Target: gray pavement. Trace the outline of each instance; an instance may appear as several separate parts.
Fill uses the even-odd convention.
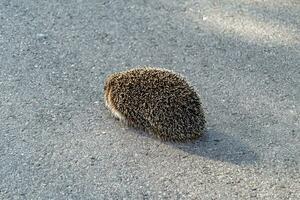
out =
[[[134,0],[112,1],[97,0],[83,1],[68,1],[0,0],[0,199],[292,199],[300,199],[300,46],[300,0],[236,0],[222,1],[162,0],[142,1]],[[200,95],[206,112],[208,127],[206,135],[200,141],[185,144],[164,143],[136,130],[125,127],[113,118],[105,108],[103,101],[103,81],[108,74],[137,66],[148,65],[168,68],[184,75]]]

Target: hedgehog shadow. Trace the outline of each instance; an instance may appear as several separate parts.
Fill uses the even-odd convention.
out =
[[[133,128],[121,123],[121,126],[131,132],[135,133],[137,137],[148,138],[158,140],[163,143],[174,147],[190,154],[208,158],[214,160],[231,163],[238,165],[254,165],[258,160],[258,156],[248,145],[244,143],[240,140],[230,135],[219,132],[212,129],[207,129],[204,134],[200,139],[194,141],[188,142],[180,142],[162,141],[154,136],[146,132],[139,129]],[[112,116],[111,117],[116,120],[119,121]]]
[[[238,165],[251,165],[255,164],[258,159],[257,154],[249,148],[249,146],[245,144],[241,141],[228,135],[212,130],[207,130],[205,134],[204,134],[202,138],[196,141],[187,143],[175,143],[167,142],[167,144],[171,145],[177,148],[190,154],[196,155],[219,161],[232,163]]]

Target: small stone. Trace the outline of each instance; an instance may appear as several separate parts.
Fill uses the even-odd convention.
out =
[[[46,34],[38,33],[37,36],[38,39],[46,39],[48,36]]]

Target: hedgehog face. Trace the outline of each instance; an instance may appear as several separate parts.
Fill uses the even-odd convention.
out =
[[[117,119],[124,121],[125,118],[124,117],[117,109],[115,105],[114,98],[112,98],[112,91],[114,87],[115,85],[116,87],[116,83],[118,76],[118,74],[114,74],[109,76],[108,77],[105,82],[104,90],[105,94],[105,104],[106,106],[112,113]]]
[[[109,90],[112,84],[116,78],[116,74],[111,74],[113,75],[110,75],[106,78],[104,86],[104,90],[105,92]]]
[[[111,74],[113,75],[110,75],[106,78],[104,86],[105,97],[107,101],[107,98],[116,82],[117,76],[119,75],[115,74]]]

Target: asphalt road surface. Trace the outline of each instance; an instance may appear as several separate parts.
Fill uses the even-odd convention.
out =
[[[197,1],[187,0],[124,0],[120,1],[88,0],[66,1],[0,0],[0,199],[292,199],[300,199],[300,0],[294,0],[201,0]],[[167,68],[183,74],[201,96],[208,122],[206,135],[200,140],[193,143],[175,143],[162,142],[142,132],[128,128],[114,119],[103,104],[103,83],[106,76],[114,72],[132,68],[139,65],[149,65]]]

